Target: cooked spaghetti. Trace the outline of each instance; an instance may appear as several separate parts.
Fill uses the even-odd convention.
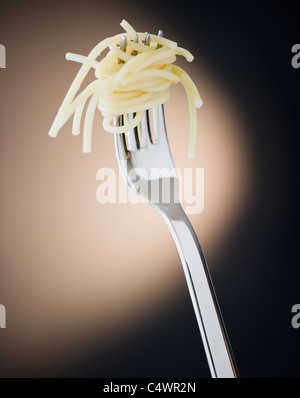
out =
[[[184,56],[190,63],[194,58],[189,51],[177,46],[177,43],[152,33],[149,45],[143,45],[146,33],[137,33],[127,21],[123,20],[120,24],[126,32],[127,45],[125,52],[119,47],[124,34],[119,34],[101,41],[90,53],[87,57],[75,54],[67,53],[65,58],[83,64],[69,89],[48,134],[53,137],[57,137],[58,132],[71,116],[73,116],[73,125],[72,132],[75,136],[80,133],[81,117],[87,103],[84,121],[83,138],[83,152],[91,152],[92,142],[92,129],[95,111],[97,106],[103,116],[103,128],[109,133],[122,133],[132,130],[141,122],[145,110],[149,109],[164,103],[170,98],[170,85],[180,82],[185,89],[188,99],[190,119],[190,131],[189,156],[195,158],[197,129],[197,119],[196,108],[201,108],[202,102],[199,93],[194,83],[185,71],[174,64],[177,55]],[[113,118],[123,114],[134,114],[133,119],[121,126],[112,125]],[[84,88],[78,93],[82,84],[91,68],[95,68],[95,80]],[[107,47],[109,50],[106,56],[99,61],[98,58]]]

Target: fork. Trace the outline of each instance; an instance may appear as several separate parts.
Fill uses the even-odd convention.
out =
[[[165,121],[163,104],[151,110],[153,122],[152,129],[150,125],[150,110],[146,110],[140,125],[131,131],[114,135],[116,155],[120,171],[128,187],[144,201],[152,206],[164,219],[170,231],[179,254],[201,335],[210,371],[213,378],[238,378],[238,372],[211,279],[208,267],[198,239],[194,230],[179,201],[179,195],[178,178],[168,142]],[[121,115],[113,120],[116,125],[122,125],[134,115]],[[120,48],[125,51],[126,47],[126,36],[122,41]],[[147,45],[151,41],[148,34],[143,44]]]

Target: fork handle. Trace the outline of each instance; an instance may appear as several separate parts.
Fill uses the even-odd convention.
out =
[[[166,222],[174,240],[180,257],[194,309],[202,338],[211,374],[213,378],[238,378],[238,372],[217,300],[206,261],[196,234],[191,224],[184,211],[179,203],[173,203],[166,206],[160,205],[160,212]]]

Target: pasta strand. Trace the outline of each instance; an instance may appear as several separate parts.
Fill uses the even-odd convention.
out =
[[[189,63],[193,60],[193,55],[187,50],[177,46],[177,43],[160,36],[151,34],[149,46],[141,43],[147,35],[142,32],[137,33],[127,21],[123,20],[120,24],[126,32],[127,42],[126,52],[120,49],[120,44],[124,34],[118,34],[102,41],[86,56],[70,53],[66,53],[66,59],[82,64],[67,93],[49,131],[50,136],[55,137],[66,122],[73,115],[72,133],[78,136],[85,106],[87,104],[84,118],[83,139],[83,152],[90,152],[92,147],[92,129],[96,107],[100,110],[103,116],[103,128],[110,133],[123,133],[131,130],[141,123],[144,111],[164,103],[170,98],[170,86],[180,82],[186,91],[189,108],[190,128],[189,157],[196,157],[197,117],[196,108],[202,107],[202,101],[195,85],[187,73],[181,68],[173,64],[177,55],[184,56]],[[135,113],[134,118],[125,118],[124,126],[115,126],[111,124],[114,117],[118,115]],[[95,80],[84,88],[78,93],[87,75],[92,68],[95,70]],[[109,52],[99,62],[98,58],[106,48]],[[140,42],[133,41],[137,34]]]

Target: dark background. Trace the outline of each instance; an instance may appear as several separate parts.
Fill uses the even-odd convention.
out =
[[[300,377],[300,329],[293,329],[291,325],[291,307],[300,301],[299,287],[300,277],[298,257],[299,200],[298,183],[299,125],[300,69],[294,69],[291,64],[293,45],[300,42],[299,12],[295,2],[247,1],[196,1],[186,0],[182,3],[161,1],[137,2],[114,0],[111,7],[141,7],[144,13],[147,7],[151,7],[152,16],[156,15],[163,27],[163,20],[172,18],[174,29],[180,33],[180,45],[191,50],[195,57],[202,59],[238,104],[240,113],[247,124],[251,133],[247,139],[254,155],[251,167],[255,169],[255,187],[250,209],[241,217],[219,248],[220,255],[212,270],[212,276],[237,362],[241,377]],[[105,350],[94,345],[91,351],[81,354],[81,359],[57,371],[53,369],[43,376],[57,377],[210,377],[189,295],[186,289],[177,301],[159,314],[148,316],[132,333]],[[224,287],[229,285],[222,282],[230,277],[230,291]],[[230,276],[227,270],[220,264],[230,264]],[[14,12],[18,13],[17,1]],[[170,18],[170,6],[173,11]]]
[[[291,47],[300,41],[300,27],[297,19],[298,9],[295,2],[252,2],[185,1],[185,6],[173,14],[174,24],[178,26],[184,44],[193,41],[195,57],[201,57],[238,100],[242,112],[251,128],[253,136],[249,138],[255,148],[256,188],[251,210],[242,218],[221,249],[223,254],[222,263],[231,263],[231,279],[234,283],[230,294],[222,290],[222,280],[227,276],[220,271],[212,275],[238,365],[241,377],[300,377],[300,329],[296,330],[291,327],[291,307],[300,301],[299,287],[300,281],[298,254],[299,197],[298,190],[299,120],[300,71],[291,67]],[[188,294],[185,301],[177,304],[173,312],[165,312],[161,319],[144,323],[144,329],[105,356],[86,358],[86,363],[75,366],[64,376],[98,376],[100,368],[103,377],[199,377],[199,364],[206,360],[199,358],[200,343],[196,323]],[[174,2],[157,2],[157,9],[162,20],[169,15],[168,10]],[[202,368],[202,376],[209,376],[208,370]]]

